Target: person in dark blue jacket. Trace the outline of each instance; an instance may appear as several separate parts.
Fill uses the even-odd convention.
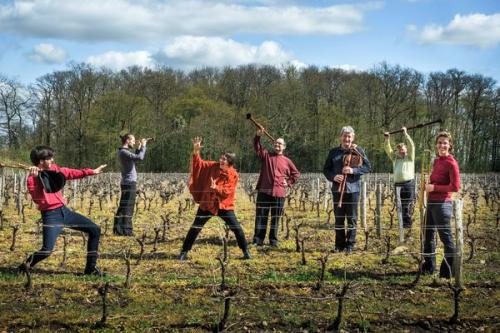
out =
[[[323,169],[323,173],[328,180],[332,182],[332,189],[335,220],[335,250],[338,252],[345,251],[350,254],[353,251],[356,241],[357,209],[359,198],[361,175],[370,172],[371,166],[366,154],[362,148],[353,143],[355,135],[354,130],[351,126],[345,126],[341,129],[340,136],[340,145],[330,150]],[[345,160],[350,153],[353,156],[352,161],[360,161],[357,165],[350,164],[349,166],[345,166]],[[345,185],[342,197],[342,203],[339,208],[339,202],[341,195],[341,186],[345,176]],[[345,226],[345,221],[347,218],[347,232]]]

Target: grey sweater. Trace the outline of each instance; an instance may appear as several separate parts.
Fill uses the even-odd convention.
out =
[[[136,183],[137,179],[137,172],[135,166],[136,160],[143,160],[145,156],[146,148],[147,147],[143,146],[139,149],[137,149],[135,153],[133,153],[127,149],[120,147],[118,150],[118,158],[120,162],[122,171],[121,170],[122,178],[121,184],[126,185],[133,184],[131,183]]]

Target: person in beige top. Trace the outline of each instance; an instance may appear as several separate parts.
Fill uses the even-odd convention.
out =
[[[393,163],[393,170],[395,187],[400,187],[400,197],[402,209],[403,225],[404,228],[411,228],[412,224],[412,219],[415,197],[415,174],[414,170],[415,158],[415,147],[413,141],[407,132],[406,127],[402,127],[406,142],[408,146],[404,143],[400,143],[396,146],[397,152],[393,152],[390,142],[390,134],[387,132],[384,133],[384,147],[385,151]]]

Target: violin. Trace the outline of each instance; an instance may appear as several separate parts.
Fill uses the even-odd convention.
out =
[[[357,150],[355,146],[351,148],[350,148],[348,153],[344,155],[343,160],[343,165],[344,167],[348,166],[352,168],[357,168],[361,167],[363,163],[363,159],[361,153]],[[346,183],[347,177],[348,174],[343,173],[343,179],[340,185],[340,196],[338,204],[338,207],[342,207],[342,201]]]

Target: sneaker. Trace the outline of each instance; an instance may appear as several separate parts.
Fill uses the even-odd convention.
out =
[[[347,246],[345,250],[346,254],[347,255],[348,255],[352,254],[353,250],[353,247],[348,246],[348,248]]]
[[[178,259],[180,261],[186,261],[188,259],[187,256],[187,251],[182,251],[179,256]]]
[[[243,259],[246,260],[252,259],[250,254],[248,250],[244,250],[246,251],[243,251]]]
[[[103,277],[107,276],[107,274],[96,267],[95,267],[91,269],[85,269],[84,274],[84,275],[88,275],[95,276]]]
[[[278,247],[279,244],[278,241],[274,240],[272,241],[270,241],[270,246],[273,247]]]

